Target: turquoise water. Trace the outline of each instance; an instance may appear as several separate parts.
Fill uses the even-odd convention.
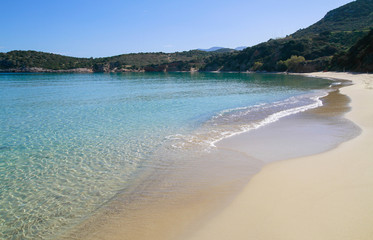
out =
[[[330,82],[326,80],[305,78],[297,76],[223,73],[135,73],[131,74],[0,74],[0,238],[19,239],[52,238],[59,232],[74,225],[106,203],[116,194],[127,187],[140,176],[142,171],[157,166],[158,162],[152,160],[152,154],[166,145],[176,149],[193,148],[196,144],[201,149],[207,150],[214,147],[214,143],[220,139],[270,123],[282,117],[319,106],[321,102],[317,99],[324,95]]]

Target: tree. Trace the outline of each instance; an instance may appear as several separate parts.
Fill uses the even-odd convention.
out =
[[[263,63],[261,62],[255,62],[253,66],[252,66],[250,70],[253,71],[259,71],[263,65]]]
[[[286,72],[287,71],[295,72],[300,70],[299,69],[306,61],[304,57],[303,56],[299,56],[293,55],[288,59],[284,61],[280,61],[277,63],[277,67],[282,69],[283,71],[285,68],[283,67],[286,67]]]

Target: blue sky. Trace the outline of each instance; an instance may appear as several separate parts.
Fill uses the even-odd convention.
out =
[[[1,9],[0,20],[1,27],[0,40],[0,51],[5,52],[13,50],[33,50],[49,52],[78,57],[101,57],[136,52],[171,52],[218,46],[234,48],[240,46],[251,46],[271,38],[283,37],[301,28],[305,28],[322,18],[328,11],[352,1],[350,0],[282,0],[231,0],[227,1],[211,0],[160,0],[156,1],[144,0],[123,1],[117,0],[2,0],[0,4]]]

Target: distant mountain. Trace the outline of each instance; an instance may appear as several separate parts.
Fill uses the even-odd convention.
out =
[[[235,52],[236,50],[235,49],[225,48],[221,48],[219,49],[211,52],[216,53],[226,53]]]
[[[224,48],[222,47],[218,47],[214,46],[216,47],[212,47],[208,49],[196,49],[198,50],[207,52],[211,52],[216,51]]]
[[[245,46],[241,46],[234,49],[221,47],[212,47],[208,49],[196,49],[198,50],[208,52],[221,52],[219,53],[227,52],[240,51],[248,47]]]
[[[236,47],[235,50],[240,51],[248,47],[246,46],[239,46],[241,47]]]

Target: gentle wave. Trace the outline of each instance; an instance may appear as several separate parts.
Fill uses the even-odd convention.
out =
[[[328,95],[328,91],[317,91],[312,93],[288,98],[284,100],[271,103],[263,103],[251,106],[223,110],[214,116],[193,133],[188,135],[179,134],[167,136],[166,141],[172,141],[171,147],[180,149],[183,148],[189,148],[198,145],[204,146],[207,149],[216,147],[216,143],[224,139],[265,126],[271,123],[275,122],[284,117],[302,112],[322,106],[323,104],[320,99]]]
[[[329,86],[329,88],[332,88],[333,87],[342,85],[342,82],[332,82]]]

